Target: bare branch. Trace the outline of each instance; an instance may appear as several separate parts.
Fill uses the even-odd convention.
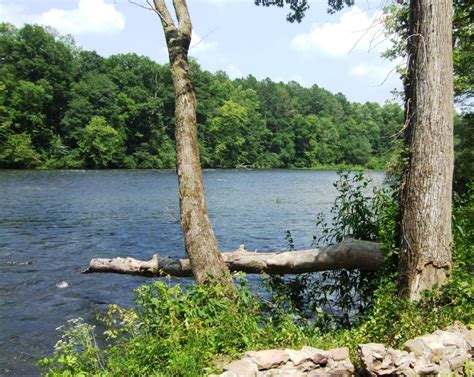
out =
[[[196,43],[190,46],[190,50],[194,48],[204,42],[216,29],[214,29],[209,32]]]
[[[151,3],[150,0],[146,0],[146,3],[149,5],[147,6],[132,0],[128,0],[128,2],[139,7],[149,11],[151,11],[158,15],[162,20],[163,21],[165,21],[163,16],[158,11]]]

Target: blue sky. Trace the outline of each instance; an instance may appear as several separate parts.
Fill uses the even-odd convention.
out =
[[[304,86],[316,84],[333,92],[342,92],[349,100],[358,102],[375,101],[382,103],[393,98],[391,91],[402,86],[394,70],[396,63],[381,58],[380,54],[389,44],[382,32],[380,9],[387,0],[358,0],[354,8],[329,16],[326,11],[327,0],[313,0],[306,17],[301,24],[288,24],[285,18],[288,9],[255,7],[253,0],[187,0],[194,27],[194,34],[190,54],[195,57],[203,68],[211,71],[224,70],[233,78],[251,74],[260,79],[268,77],[275,81],[297,81]],[[149,57],[162,64],[168,61],[161,24],[156,14],[124,0],[0,0],[0,20],[20,26],[26,22],[48,25],[65,34],[72,34],[78,45],[87,50],[95,50],[102,55],[132,52]],[[146,0],[135,0],[136,3],[146,5]]]

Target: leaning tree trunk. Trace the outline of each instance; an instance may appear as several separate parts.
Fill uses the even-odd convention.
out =
[[[193,273],[198,283],[208,282],[209,277],[227,285],[232,284],[231,275],[223,260],[209,220],[204,191],[197,136],[196,117],[196,101],[195,90],[190,76],[188,60],[188,52],[191,39],[192,27],[191,20],[185,0],[172,0],[178,22],[177,28],[168,10],[164,0],[155,0],[154,5],[162,23],[169,54],[170,66],[175,94],[176,149],[177,169],[179,189],[181,226],[183,230],[186,250],[189,257]]]
[[[450,271],[452,263],[451,252],[451,206],[453,163],[453,114],[452,39],[452,0],[410,0],[408,50],[408,78],[405,137],[408,150],[408,164],[402,181],[401,202],[402,217],[400,261],[399,265],[400,281],[399,291],[401,296],[414,300],[419,299],[421,291],[443,283]]]

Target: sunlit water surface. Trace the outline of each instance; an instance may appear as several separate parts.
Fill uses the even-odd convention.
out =
[[[97,313],[106,310],[108,304],[131,305],[133,298],[132,289],[151,279],[132,276],[105,274],[81,274],[93,257],[130,256],[141,259],[149,259],[156,251],[163,255],[183,257],[183,241],[180,227],[176,176],[173,171],[110,171],[0,171],[0,375],[28,376],[40,374],[35,365],[40,358],[50,355],[60,334],[55,330],[69,319],[78,317],[93,322]],[[296,247],[308,247],[317,231],[314,226],[316,213],[328,211],[336,195],[333,183],[337,178],[336,172],[300,170],[260,170],[256,171],[210,170],[204,173],[209,212],[216,236],[223,250],[235,250],[244,242],[247,249],[261,251],[282,250],[287,248],[286,231],[291,231]],[[383,180],[383,173],[369,173],[377,185]]]

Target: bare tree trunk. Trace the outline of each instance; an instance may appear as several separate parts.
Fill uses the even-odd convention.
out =
[[[451,206],[453,163],[453,97],[452,34],[452,0],[410,0],[410,28],[408,40],[408,77],[405,139],[409,149],[408,164],[402,181],[401,202],[402,217],[401,230],[401,244],[399,270],[400,275],[399,290],[401,296],[414,300],[418,299],[422,290],[429,289],[444,282],[451,269]]]
[[[247,252],[242,245],[239,250],[232,252],[226,252],[222,254],[224,260],[230,270],[235,271],[242,271],[247,273],[288,274],[295,274],[340,269],[360,269],[364,271],[376,271],[382,266],[383,256],[377,243],[347,238],[341,243],[322,249],[312,249],[282,252]],[[189,259],[174,259],[167,257],[161,257],[156,254],[148,261],[137,260],[129,257],[125,258],[119,257],[111,259],[105,258],[92,259],[89,268],[83,272],[87,273],[101,272],[138,275],[153,277],[167,275],[182,277],[192,275]]]
[[[223,260],[209,220],[203,184],[197,136],[196,117],[196,101],[195,90],[190,76],[188,60],[188,52],[191,39],[192,27],[191,20],[185,0],[172,0],[178,22],[177,28],[167,8],[164,0],[154,0],[155,8],[161,20],[168,48],[170,64],[175,94],[176,148],[178,183],[179,183],[180,213],[185,242],[186,251],[189,257],[194,276],[199,283],[205,283],[210,277],[226,285],[231,285],[232,281],[230,273]]]

